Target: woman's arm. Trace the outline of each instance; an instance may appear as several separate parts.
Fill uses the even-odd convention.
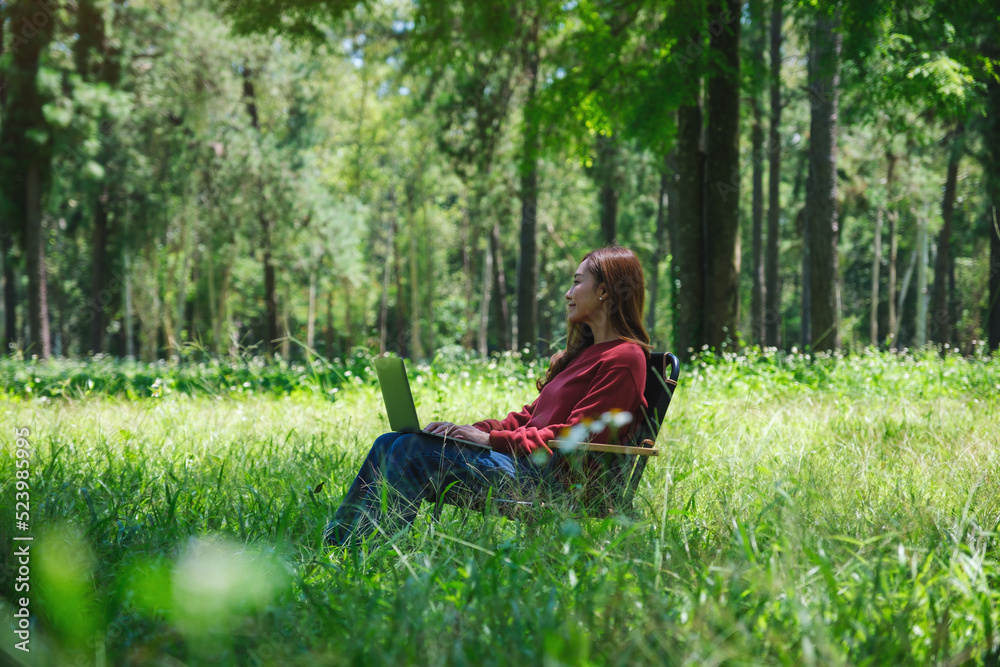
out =
[[[530,420],[537,403],[537,398],[536,401],[529,405],[525,405],[520,412],[510,412],[503,420],[489,419],[483,420],[472,424],[472,427],[486,433],[498,430],[510,430],[518,428],[527,424]]]
[[[641,402],[645,368],[640,371],[633,365],[622,364],[605,370],[593,378],[584,397],[574,405],[565,423],[553,424],[540,427],[522,425],[512,429],[494,429],[489,435],[490,446],[498,451],[520,455],[530,454],[535,450],[541,448],[551,453],[551,449],[547,445],[548,441],[558,438],[563,431],[584,420],[600,417],[603,413],[617,410],[632,412]],[[591,438],[590,442],[606,442],[610,435],[607,429]]]

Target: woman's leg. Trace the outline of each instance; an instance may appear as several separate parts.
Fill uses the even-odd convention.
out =
[[[369,491],[374,490],[381,475],[381,471],[390,449],[395,441],[405,434],[390,431],[377,438],[334,516],[325,529],[326,542],[333,544],[344,544],[360,520],[368,502]]]
[[[411,523],[416,517],[421,499],[433,502],[439,499],[452,504],[469,504],[484,500],[491,488],[516,495],[537,487],[541,471],[527,459],[489,450],[455,444],[417,434],[396,441],[390,449],[384,478],[395,492],[393,514],[406,523]]]
[[[499,488],[536,487],[540,474],[540,470],[528,461],[490,450],[462,446],[424,435],[391,433],[384,435],[377,440],[337,514],[327,529],[327,541],[337,544],[371,533],[386,518],[396,522],[413,523],[421,500],[434,500],[447,491],[443,501],[484,499],[490,487]],[[379,478],[389,484],[390,517],[382,517]]]

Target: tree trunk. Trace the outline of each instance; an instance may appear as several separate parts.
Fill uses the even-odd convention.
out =
[[[470,217],[472,215],[468,208],[462,212],[461,244],[463,275],[464,300],[467,325],[462,334],[462,346],[466,349],[471,349],[472,345],[473,298],[472,249],[470,237],[471,225]]]
[[[938,237],[937,252],[934,270],[934,279],[931,303],[931,315],[930,340],[943,345],[950,343],[952,325],[948,300],[947,278],[951,257],[950,241],[952,232],[954,204],[956,198],[958,169],[964,147],[964,123],[956,129],[951,147],[944,190],[941,207],[943,224]]]
[[[123,262],[124,268],[125,320],[125,335],[126,339],[125,352],[127,359],[132,360],[136,358],[135,350],[134,331],[134,313],[132,289],[132,271],[131,254],[127,244],[123,250],[124,256]]]
[[[898,331],[897,322],[896,297],[898,242],[897,236],[898,212],[892,206],[892,190],[893,178],[897,157],[890,151],[887,155],[888,161],[886,193],[886,206],[889,223],[889,254],[888,277],[888,325],[890,333],[889,347],[894,350],[896,346],[893,332]]]
[[[91,301],[90,306],[94,316],[91,322],[89,349],[95,353],[103,352],[103,338],[105,327],[105,304],[101,298],[101,293],[104,289],[106,270],[106,251],[108,231],[108,210],[109,188],[105,185],[102,193],[97,199],[95,209],[91,248],[92,255],[91,268]]]
[[[218,297],[215,285],[215,263],[213,257],[215,252],[208,252],[206,256],[206,268],[208,292],[208,299],[211,336],[211,343],[210,348],[213,354],[218,357],[222,354],[222,342],[221,323],[218,311]]]
[[[491,295],[493,279],[493,260],[492,243],[486,243],[486,253],[483,272],[483,290],[480,305],[478,336],[478,352],[481,357],[486,357],[488,353],[488,331],[490,307]]]
[[[307,327],[307,339],[306,343],[307,347],[307,359],[312,360],[315,340],[316,307],[317,289],[317,270],[314,266],[310,271],[309,281],[308,296]]]
[[[801,323],[801,343],[802,351],[805,352],[810,349],[812,339],[811,322],[811,270],[810,247],[810,230],[806,220],[806,210],[803,206],[798,215],[801,224],[802,236],[802,300]]]
[[[539,340],[538,355],[543,358],[550,357],[556,347],[553,345],[554,337],[553,307],[562,302],[558,293],[559,277],[552,275],[551,271],[545,272],[546,267],[551,267],[551,258],[556,250],[547,243],[541,246],[539,250],[540,271],[541,275],[540,282],[546,282],[546,291],[539,295]]]
[[[839,320],[840,301],[838,253],[837,249],[838,227],[836,180],[836,156],[839,65],[842,36],[834,30],[837,19],[820,14],[817,18],[810,39],[809,74],[811,99],[810,142],[809,148],[810,172],[806,206],[809,241],[811,296],[811,350],[836,350],[840,348]]]
[[[984,168],[988,199],[987,218],[987,226],[990,239],[989,304],[987,311],[985,327],[989,349],[995,352],[1000,346],[1000,84],[995,77],[989,77],[987,85],[987,97],[985,126],[983,131],[986,156]],[[994,58],[998,56],[995,42],[988,54]]]
[[[187,271],[188,262],[187,241],[187,234],[188,224],[186,216],[180,216],[179,252],[180,256],[178,260],[179,266],[176,289],[177,290],[175,308],[176,315],[174,320],[168,328],[168,340],[171,351],[171,356],[179,357],[182,343],[182,333],[184,326],[184,318]]]
[[[782,9],[782,0],[772,0],[770,27],[770,118],[768,151],[769,163],[767,242],[765,262],[765,308],[764,312],[765,346],[778,348],[781,344],[781,311],[779,279],[779,229],[781,206],[780,195],[781,147],[780,125],[782,108],[781,99],[781,51],[783,14]]]
[[[2,268],[4,323],[3,347],[0,351],[0,356],[8,354],[17,337],[16,330],[16,286],[11,253],[13,246],[13,222],[8,216],[0,212],[0,261]],[[7,94],[7,78],[5,69],[0,67],[0,118],[6,118]],[[5,38],[4,31],[6,22],[0,19],[0,61],[3,57],[5,48]]]
[[[719,353],[727,341],[736,342],[739,313],[740,239],[739,230],[739,129],[740,107],[740,60],[739,56],[741,0],[719,0],[709,4],[709,15],[722,17],[723,28],[712,32],[710,42],[713,70],[707,81],[707,148],[705,225],[706,233],[704,238],[708,242],[705,321],[706,342]]]
[[[5,68],[0,68],[0,118],[2,118],[4,113],[7,101],[7,81]],[[0,20],[0,61],[2,61],[5,51],[6,39],[5,32],[6,20]],[[6,19],[5,15],[3,18]]]
[[[264,279],[265,303],[265,311],[267,339],[265,343],[265,350],[272,351],[275,343],[279,337],[278,320],[278,308],[276,292],[276,281],[275,268],[272,261],[270,233],[270,222],[265,215],[260,215],[259,220],[262,233]]]
[[[750,9],[752,36],[752,73],[751,106],[753,117],[751,133],[752,155],[752,281],[751,304],[751,341],[757,345],[765,345],[765,307],[766,295],[763,227],[764,207],[763,177],[764,169],[764,134],[761,101],[766,75],[764,68],[764,56],[765,38],[767,34],[763,0],[751,0]]]
[[[759,345],[765,342],[765,310],[764,305],[766,291],[764,269],[763,230],[763,180],[764,140],[760,106],[756,98],[752,101],[753,123],[751,134],[753,168],[752,183],[752,263],[751,328],[752,342]]]
[[[62,333],[65,310],[65,299],[58,280],[47,286],[47,297],[50,313],[50,324],[51,350],[53,356],[59,357],[69,353],[63,351]],[[64,237],[55,234],[55,256],[64,256]]]
[[[403,271],[402,266],[402,260],[398,241],[393,244],[391,249],[395,278],[395,325],[396,343],[393,349],[400,357],[408,357],[410,348],[407,333],[407,319],[404,306],[406,299],[402,284]],[[392,222],[395,229],[395,237],[399,235],[398,219],[394,208]]]
[[[955,258],[953,257],[949,260],[948,273],[948,298],[949,310],[953,315],[958,313],[960,304],[956,288],[956,265]],[[960,344],[958,336],[958,331],[953,327],[951,331],[950,341],[946,341],[954,347],[958,348]]]
[[[674,149],[667,155],[665,163],[666,183],[665,195],[667,199],[666,206],[666,223],[668,239],[670,260],[666,275],[668,280],[671,307],[669,312],[676,313],[677,293],[677,254],[680,243],[679,238],[679,208],[681,197],[679,193],[678,154],[676,145]],[[670,317],[670,337],[662,340],[665,349],[671,349],[680,355],[680,348],[676,323],[676,318]]]
[[[327,291],[326,308],[326,324],[324,332],[324,339],[325,345],[324,352],[327,359],[331,361],[335,358],[334,342],[334,336],[335,328],[333,311],[334,307],[334,288]]]
[[[49,357],[51,350],[48,329],[48,318],[46,292],[45,245],[42,214],[42,198],[51,161],[51,133],[43,111],[43,101],[37,82],[41,55],[47,50],[55,30],[55,19],[50,13],[40,12],[37,4],[30,0],[16,0],[5,4],[3,19],[9,19],[12,32],[12,52],[6,63],[3,114],[3,122],[0,129],[0,199],[4,204],[5,233],[14,235],[16,241],[24,244],[29,283],[27,327],[39,357]],[[8,300],[8,325],[14,309],[13,300]],[[46,139],[42,145],[28,138],[33,134]],[[9,289],[15,285],[9,273],[6,281]],[[25,25],[35,32],[28,35]]]
[[[435,269],[437,265],[435,259],[435,243],[429,243],[426,254],[425,274],[426,278],[424,282],[427,287],[425,300],[428,326],[427,330],[428,352],[429,356],[433,357],[436,351],[434,302],[435,286]],[[427,213],[427,202],[426,197],[422,208],[425,231],[425,238],[432,239],[431,221]]]
[[[702,107],[698,104],[681,106],[678,113],[678,128],[677,149],[679,201],[678,205],[677,244],[673,250],[677,269],[677,298],[674,305],[677,315],[677,336],[676,345],[679,355],[685,359],[690,358],[691,351],[698,352],[704,340],[703,317],[705,306],[705,277],[703,191],[705,161],[702,149]]]
[[[262,209],[258,215],[261,232],[261,245],[263,254],[265,317],[266,332],[265,349],[269,354],[273,351],[274,342],[278,339],[278,309],[277,305],[275,268],[272,262],[271,235],[271,223]],[[251,70],[244,64],[243,71],[243,95],[246,107],[253,128],[260,136],[260,127]],[[258,182],[258,188],[263,186]]]
[[[146,280],[146,290],[139,290],[143,296],[142,303],[149,305],[149,309],[139,308],[141,328],[140,335],[140,358],[146,363],[156,361],[158,353],[158,334],[161,315],[160,287],[158,277],[157,255],[154,251],[153,244],[146,244],[145,252],[144,270],[139,275]]]
[[[599,188],[599,204],[601,231],[604,244],[612,245],[616,242],[619,192],[619,177],[618,170],[619,150],[616,139],[599,133],[596,139],[596,163],[594,169]]]
[[[899,331],[902,319],[902,312],[906,297],[915,267],[917,263],[918,249],[914,249],[911,255],[910,261],[904,276],[900,290],[897,296],[897,311],[899,316],[896,321],[896,329],[892,331],[892,338],[894,345],[893,350],[897,349],[896,343],[899,336]]]
[[[229,264],[223,263],[221,286],[218,296],[218,302],[217,310],[220,321],[221,335],[225,341],[225,346],[220,340],[220,355],[223,349],[226,349],[231,357],[235,357],[237,353],[236,343],[237,339],[233,334],[233,327],[230,320],[229,293],[232,272]]]
[[[392,264],[392,258],[394,254],[395,238],[395,221],[393,217],[389,224],[385,251],[384,268],[383,272],[379,324],[379,342],[380,354],[385,354],[387,347],[388,321],[388,298]]]
[[[411,309],[409,318],[412,336],[411,353],[414,360],[423,359],[424,356],[421,339],[420,292],[419,285],[418,250],[418,229],[415,217],[414,194],[409,187],[407,193],[407,210],[409,221],[409,262]]]
[[[673,170],[669,168],[666,161],[660,175],[660,187],[657,205],[657,211],[655,237],[655,247],[649,269],[650,273],[650,285],[649,306],[646,326],[651,340],[655,344],[659,342],[656,332],[657,305],[659,300],[659,279],[662,261],[668,254],[668,191],[673,174]]]
[[[16,344],[17,339],[16,320],[17,293],[16,288],[16,280],[12,258],[13,238],[10,233],[0,232],[0,260],[3,264],[4,329],[3,348],[0,355],[9,354],[12,346]]]
[[[195,293],[189,299],[185,291],[184,306],[184,317],[183,321],[188,331],[187,340],[197,340],[201,337],[198,325],[200,321],[198,308],[200,304],[197,298],[197,286],[199,282],[199,272],[201,264],[198,260],[198,249],[197,239],[195,239],[194,248],[191,259],[191,270],[188,280],[190,285],[195,287],[191,291]]]
[[[918,254],[917,265],[917,273],[915,333],[915,348],[923,348],[926,343],[927,296],[927,256],[928,250],[927,231],[928,217],[926,212],[918,218],[918,226],[917,249]]]
[[[1000,221],[1000,184],[994,193],[993,204],[990,211],[990,240],[989,307],[987,313],[987,338],[990,351],[995,352],[1000,346]],[[995,108],[992,112],[996,115],[1000,115]]]
[[[351,284],[349,280],[345,278],[344,283],[345,317],[344,315],[345,329],[345,357],[350,355],[354,345],[353,332],[352,301]]]
[[[98,81],[112,88],[117,87],[120,77],[120,67],[118,61],[120,50],[109,45],[106,35],[104,9],[94,0],[81,0],[77,5],[75,30],[78,37],[72,46],[77,71],[85,81],[92,82]],[[91,299],[90,306],[93,313],[89,341],[89,349],[96,354],[104,350],[104,336],[106,325],[106,303],[100,298],[106,284],[107,266],[108,217],[111,193],[106,181],[94,204],[94,227],[92,231]],[[100,138],[102,146],[97,159],[106,167],[109,159],[106,136],[102,131]]]
[[[883,220],[891,202],[891,192],[896,161],[896,156],[889,150],[887,154],[887,166],[886,199],[885,204],[879,207],[876,216],[876,226],[875,230],[871,296],[872,306],[870,317],[870,342],[873,347],[879,346],[878,327],[878,309],[880,285],[880,270],[882,255],[882,236]],[[889,331],[895,331],[895,302],[896,240],[895,231],[896,217],[889,211],[890,229],[889,297]]]
[[[288,281],[284,281],[285,293],[284,291],[282,306],[282,316],[281,321],[282,325],[281,334],[281,354],[283,359],[290,360],[290,348],[291,344],[290,335],[291,328],[290,323],[289,302],[290,304],[290,286]]]
[[[489,241],[490,246],[493,257],[493,290],[495,294],[493,310],[497,336],[497,343],[500,350],[505,351],[510,350],[510,317],[505,272],[503,264],[503,256],[499,221],[494,221]]]
[[[873,348],[878,348],[878,314],[880,270],[882,255],[882,232],[884,212],[884,206],[879,206],[876,215],[873,244],[872,276],[871,287],[871,306],[869,320],[870,344]]]
[[[33,162],[28,166],[26,188],[26,251],[27,257],[29,322],[32,352],[42,359],[48,358],[51,354],[47,297],[47,272],[45,250],[45,233],[42,209],[41,178],[37,162]]]
[[[520,256],[518,278],[518,349],[529,359],[534,358],[537,342],[537,294],[538,288],[537,236],[539,122],[536,94],[539,66],[538,38],[539,18],[535,15],[524,53],[525,72],[528,78],[528,85],[524,111],[524,123],[523,150],[520,167],[521,215],[520,242]]]

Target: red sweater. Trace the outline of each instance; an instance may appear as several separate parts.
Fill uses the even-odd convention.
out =
[[[598,418],[605,412],[613,410],[629,411],[633,416],[633,423],[625,430],[630,430],[638,419],[639,406],[646,407],[643,394],[646,371],[646,358],[644,350],[638,345],[620,340],[615,340],[588,346],[564,369],[544,387],[535,401],[518,412],[510,412],[504,420],[489,419],[474,423],[474,427],[489,434],[489,444],[496,451],[518,455],[530,454],[540,447],[552,454],[547,442],[560,436],[563,430],[587,418]],[[606,443],[609,437],[609,428],[589,440]]]

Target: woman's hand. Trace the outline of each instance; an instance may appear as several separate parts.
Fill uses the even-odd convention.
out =
[[[427,432],[443,436],[447,438],[456,438],[473,442],[478,444],[489,445],[489,435],[470,425],[456,425],[450,422],[434,422],[427,425],[423,430]]]
[[[453,427],[445,435],[450,438],[456,438],[469,441],[483,445],[489,445],[489,434],[479,430],[470,425],[452,425]]]
[[[450,430],[457,426],[451,422],[444,421],[440,422],[432,422],[422,429],[425,432],[444,435]]]

